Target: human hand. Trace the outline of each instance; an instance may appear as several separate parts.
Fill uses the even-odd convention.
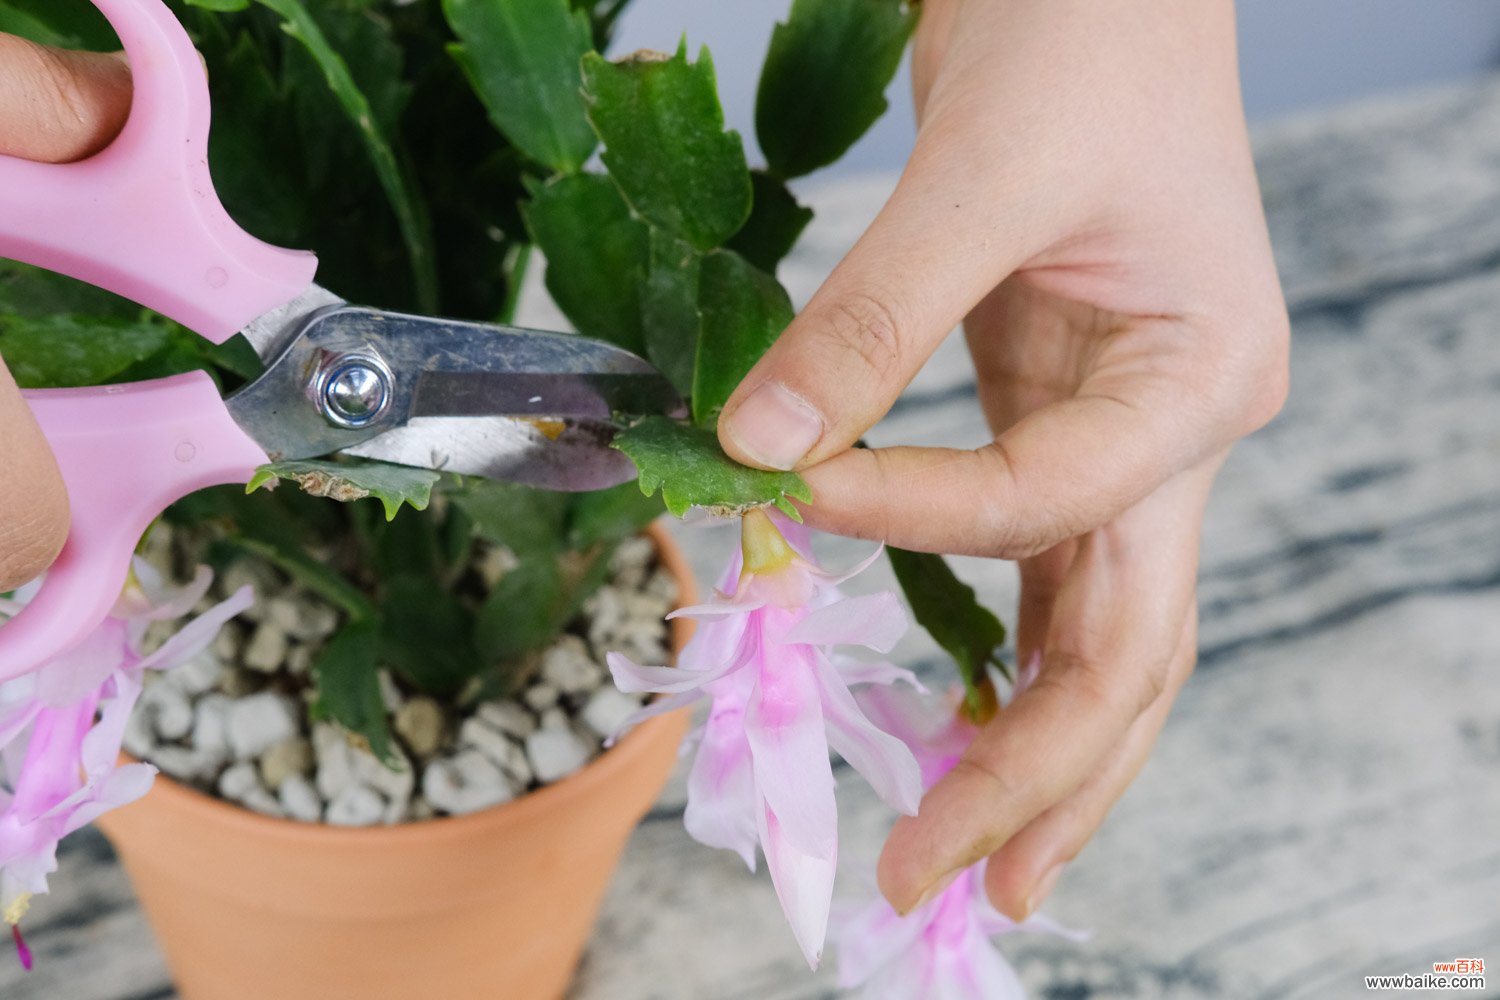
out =
[[[1023,583],[1016,629],[1019,662],[1041,656],[1038,679],[982,731],[960,765],[926,795],[919,816],[898,820],[880,862],[880,883],[891,904],[904,913],[945,885],[952,874],[987,855],[989,896],[1002,911],[1020,920],[1036,907],[1142,766],[1197,652],[1195,585],[1202,515],[1214,476],[1232,442],[1266,423],[1279,409],[1287,391],[1288,328],[1259,200],[1238,91],[1233,8],[1229,0],[1159,0],[1147,5],[1075,0],[926,0],[915,45],[914,78],[920,127],[912,158],[878,219],[727,403],[719,425],[724,449],[748,465],[802,469],[818,500],[806,515],[819,528],[913,548],[1018,559]],[[996,439],[976,450],[902,448],[849,450],[884,413],[951,328],[965,315],[981,401]]]
[[[122,56],[58,51],[0,33],[0,154],[54,163],[83,159],[108,145],[127,119],[131,97],[130,71]],[[66,538],[68,527],[68,499],[51,452],[6,366],[0,360],[0,591],[9,590],[40,574],[52,563]]]

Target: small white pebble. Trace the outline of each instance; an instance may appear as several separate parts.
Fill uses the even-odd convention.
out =
[[[243,800],[254,789],[260,787],[259,779],[255,765],[247,761],[242,761],[227,768],[219,777],[217,787],[220,795],[228,800],[238,802]]]
[[[531,770],[524,751],[518,743],[503,733],[491,727],[475,716],[466,720],[460,728],[459,741],[463,746],[479,750],[509,778],[514,786],[524,788],[532,779]]]
[[[475,717],[501,732],[517,738],[523,738],[537,727],[536,719],[524,708],[513,701],[506,701],[489,701],[480,704],[475,713]]]
[[[260,757],[259,766],[261,778],[266,787],[274,792],[278,790],[289,777],[304,775],[313,768],[314,759],[312,746],[308,739],[299,734],[272,746]]]
[[[284,813],[276,796],[263,787],[257,785],[242,799],[241,804],[255,812],[275,818],[284,818]]]
[[[642,707],[639,697],[626,694],[611,686],[601,688],[592,695],[580,714],[581,720],[600,737],[609,738],[617,735],[627,719]]]
[[[149,754],[149,761],[170,777],[185,782],[193,782],[211,777],[215,764],[190,748],[169,745],[155,747]]]
[[[211,651],[205,650],[192,659],[170,670],[165,676],[166,682],[172,685],[191,697],[198,697],[214,689],[217,683],[221,666],[220,659]]]
[[[396,713],[400,708],[404,700],[401,692],[389,672],[385,670],[380,670],[376,674],[385,710],[390,713]]]
[[[570,728],[544,727],[528,736],[526,742],[526,752],[536,779],[543,784],[551,783],[573,773],[587,763],[591,756],[590,748]]]
[[[199,752],[222,759],[230,755],[227,730],[227,719],[232,700],[226,695],[216,692],[205,695],[194,704],[194,719],[189,741]]]
[[[372,789],[362,786],[355,786],[346,790],[329,802],[324,815],[325,822],[338,826],[361,827],[379,823],[386,804],[382,797]]]
[[[556,704],[559,696],[558,690],[550,684],[538,683],[530,686],[523,695],[523,699],[529,707],[535,711],[540,712]]]
[[[274,622],[268,619],[258,626],[245,646],[240,660],[245,667],[263,673],[271,673],[280,669],[286,658],[288,645],[286,632]]]
[[[281,784],[278,796],[278,800],[283,810],[290,818],[303,822],[318,822],[321,818],[323,805],[313,785],[303,774],[292,774]]]
[[[300,707],[295,700],[287,696],[271,692],[265,692],[232,702],[227,713],[227,730],[230,747],[237,761],[256,757],[277,743],[295,736],[301,727]]]
[[[461,751],[452,757],[435,760],[423,771],[422,794],[432,806],[453,815],[464,815],[508,801],[515,795],[511,784],[497,766],[478,750],[470,748]]]
[[[158,682],[146,686],[140,697],[137,710],[145,713],[150,719],[155,732],[162,740],[175,741],[184,738],[191,729],[193,721],[193,709],[186,693],[180,688],[165,682]]]
[[[595,690],[604,680],[604,670],[592,659],[587,645],[582,638],[572,635],[563,635],[544,651],[541,658],[541,675],[544,681],[564,694],[579,694]]]
[[[426,759],[437,751],[443,740],[445,719],[442,707],[432,698],[420,696],[407,701],[396,713],[392,724],[395,730],[419,758]]]

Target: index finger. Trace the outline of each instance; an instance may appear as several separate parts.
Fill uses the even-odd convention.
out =
[[[910,911],[945,877],[993,853],[1033,819],[1081,787],[1121,741],[1131,724],[1160,694],[1192,604],[1197,567],[1198,523],[1209,477],[1195,473],[1176,479],[1118,521],[1080,540],[1078,553],[1057,600],[1039,677],[981,731],[957,767],[926,793],[917,816],[896,821],[877,869],[882,890],[898,912]]]
[[[831,533],[877,540],[912,549],[1015,559],[1029,557],[1113,520],[1184,469],[1190,468],[1268,420],[1278,405],[1274,394],[1242,400],[1240,391],[1217,386],[1202,370],[1209,340],[1182,318],[1127,319],[1100,351],[1101,360],[1074,395],[1029,412],[990,443],[974,450],[906,447],[848,450],[802,472],[816,499],[806,512],[808,524]]]

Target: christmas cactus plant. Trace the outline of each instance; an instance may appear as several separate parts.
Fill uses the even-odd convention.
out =
[[[146,672],[189,660],[251,596],[232,586],[211,599],[205,574],[179,592],[165,579],[205,564],[223,580],[284,580],[326,613],[303,650],[311,711],[387,761],[409,736],[388,711],[385,686],[451,706],[515,693],[617,565],[617,552],[663,511],[680,516],[695,507],[741,523],[743,547],[709,602],[677,612],[701,623],[675,668],[636,662],[651,650],[613,652],[608,665],[622,692],[661,695],[625,723],[701,699],[709,704],[692,768],[686,825],[700,841],[739,852],[753,869],[760,848],[805,957],[818,964],[829,916],[838,840],[829,747],[860,771],[895,810],[915,812],[934,754],[953,753],[994,704],[1004,629],[938,556],[885,549],[912,613],[957,664],[957,700],[894,711],[890,684],[921,687],[906,670],[844,653],[841,646],[888,652],[907,624],[895,594],[847,598],[813,558],[800,510],[818,501],[798,475],[744,468],[721,452],[714,429],[726,398],[794,316],[775,271],[812,217],[788,184],[838,160],[878,117],[919,12],[904,0],[796,0],[770,42],[757,97],[759,164],[723,119],[710,54],[687,46],[612,59],[603,55],[627,0],[173,0],[206,62],[218,121],[211,137],[212,170],[227,209],[252,232],[276,245],[317,247],[320,283],[352,301],[416,312],[507,322],[537,252],[547,260],[546,289],[579,334],[624,346],[660,368],[688,404],[681,418],[618,413],[614,445],[637,464],[639,483],[573,495],[365,461],[289,462],[263,467],[249,486],[196,493],[164,515],[157,570],[142,562],[115,614],[83,652],[0,689],[0,741],[7,745],[0,839],[0,903],[14,926],[51,869],[57,838],[143,791],[150,772],[113,762]],[[22,386],[94,385],[206,369],[228,390],[258,374],[256,355],[237,340],[218,348],[127,302],[36,269],[0,263],[0,350]],[[984,940],[1008,927],[970,894],[968,877],[917,919],[952,924],[967,956],[927,954],[904,972],[913,984],[963,981],[970,961],[989,991],[1009,982]],[[88,8],[31,0],[0,0],[0,29],[68,47],[115,48],[108,26]],[[847,981],[856,985],[889,957],[849,947]],[[863,916],[909,946],[925,929],[900,930],[894,913]],[[197,609],[200,616],[167,639],[165,624]],[[26,591],[8,596],[0,614],[26,601]]]

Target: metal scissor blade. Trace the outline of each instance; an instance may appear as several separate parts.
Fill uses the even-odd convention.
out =
[[[313,283],[295,299],[260,316],[245,327],[241,332],[263,361],[269,363],[286,350],[309,319],[318,311],[345,305],[345,300]]]
[[[618,347],[578,336],[477,323],[430,319],[349,306],[321,307],[289,320],[298,327],[262,376],[227,401],[237,421],[276,459],[304,458],[337,452],[571,490],[598,488],[627,480],[633,473],[628,459],[608,447],[615,414],[681,413],[684,404],[667,379],[646,361]],[[340,400],[358,405],[359,413],[338,412]]]
[[[635,467],[625,455],[608,447],[614,429],[611,425],[588,421],[483,417],[428,417],[416,417],[406,425],[344,451],[348,455],[522,483],[543,488],[568,492],[601,489],[635,479]]]

